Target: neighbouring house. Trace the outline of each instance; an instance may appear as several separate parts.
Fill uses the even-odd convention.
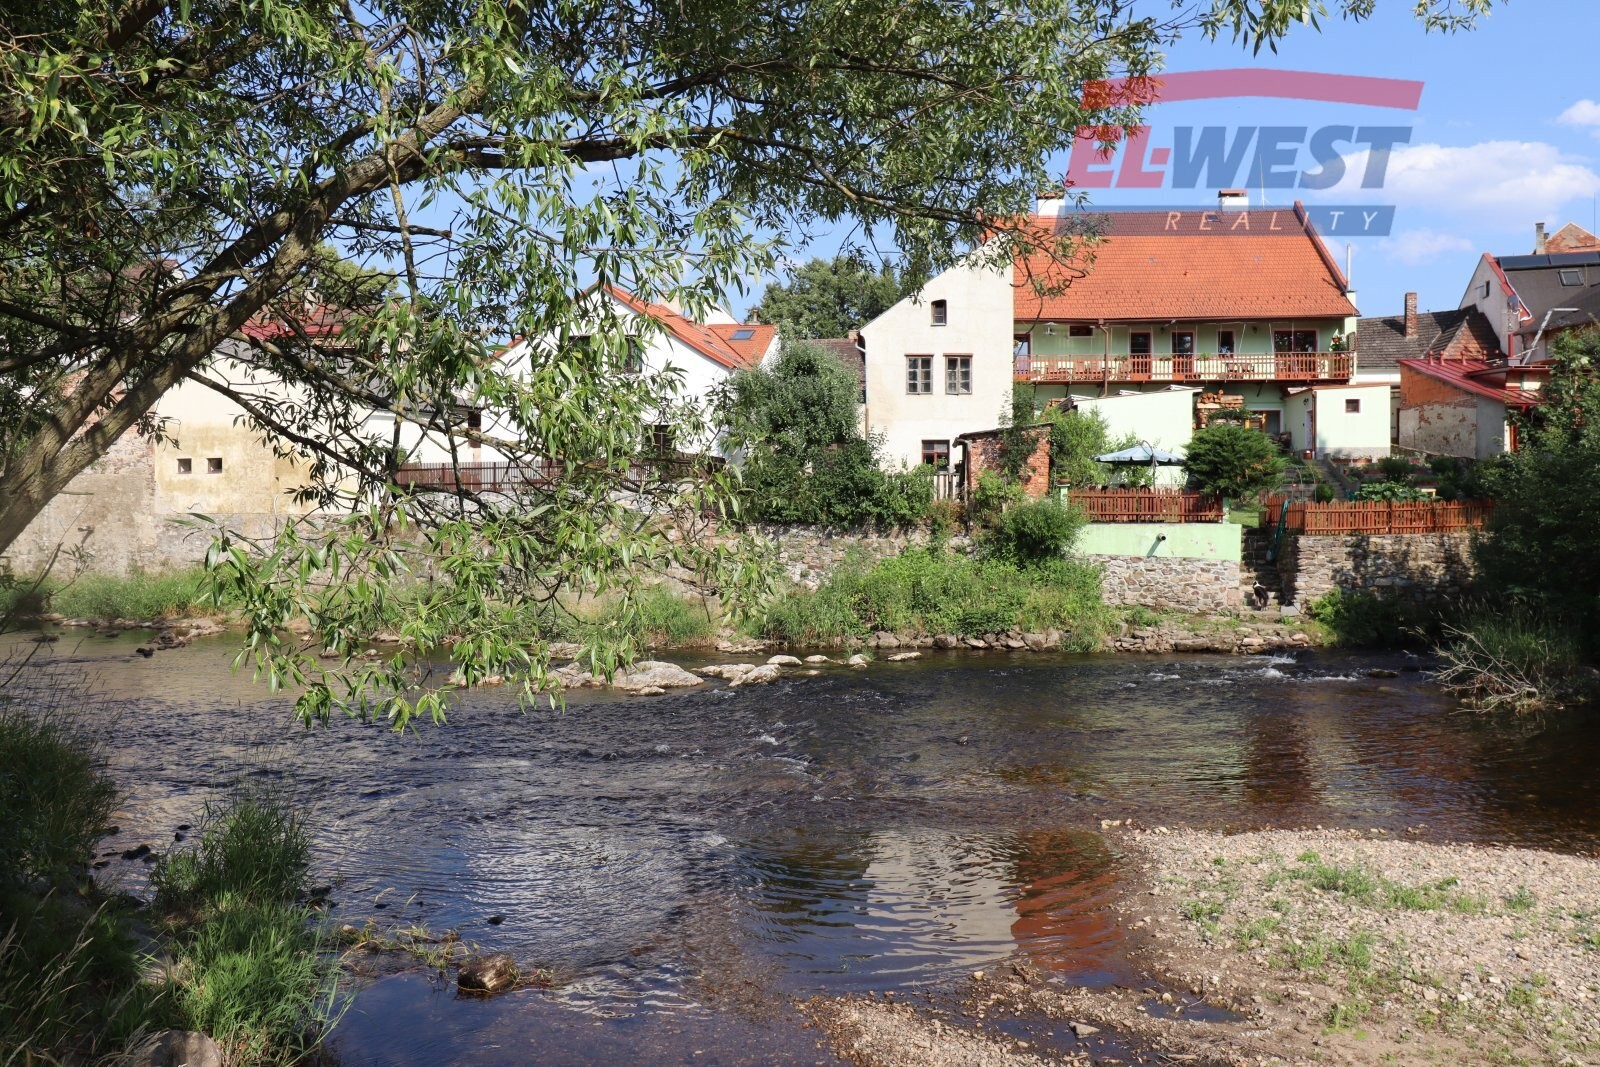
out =
[[[116,574],[193,565],[202,558],[212,535],[205,529],[179,524],[193,513],[201,513],[248,537],[269,538],[288,520],[311,512],[316,505],[295,495],[310,482],[306,462],[278,454],[248,422],[246,409],[228,396],[194,380],[185,380],[162,395],[150,412],[161,433],[127,432],[48,504],[6,552],[3,562],[18,574],[38,574],[55,559],[58,547],[70,554],[81,550],[83,566],[96,573]],[[244,395],[281,395],[294,389],[252,367],[243,348],[245,340],[226,340],[208,365],[206,377]],[[339,333],[338,317],[321,308],[308,308],[294,330],[264,318],[247,323],[245,334],[258,340],[277,341],[303,334],[329,344]],[[69,574],[79,563],[64,559],[57,565]]]
[[[610,307],[595,306],[587,328],[596,330],[620,323],[631,352],[628,373],[654,378],[674,370],[680,382],[674,401],[707,412],[718,390],[735,372],[756,367],[776,353],[779,344],[776,326],[741,323],[717,309],[702,322],[689,318],[677,308],[645,300],[619,286],[609,284],[590,290],[591,300],[609,302]],[[515,433],[511,427],[501,426],[493,410],[480,410],[470,397],[460,397],[445,430],[425,430],[413,423],[403,423],[398,440],[407,466],[437,467],[453,463],[504,463],[507,457],[490,446],[477,446],[468,430],[482,430],[486,437]],[[553,333],[538,337],[517,339],[497,356],[509,374],[528,373],[532,361],[563,342]],[[720,452],[720,443],[712,439],[676,441],[670,421],[652,428],[655,441],[663,451]],[[582,346],[589,341],[582,323],[568,332],[565,344]],[[427,471],[406,471],[413,484],[427,484]],[[380,411],[369,418],[383,424],[394,416]]]
[[[1533,361],[1548,357],[1546,338],[1552,329],[1565,329],[1595,321],[1592,317],[1600,308],[1600,240],[1571,222],[1546,239],[1542,224],[1537,225],[1534,254],[1498,257],[1488,252],[1481,254],[1459,306],[1476,308],[1488,319],[1501,352],[1506,358]]]
[[[1513,411],[1525,412],[1540,403],[1540,391],[1549,373],[1546,364],[1528,364],[1501,359],[1491,360],[1433,357],[1401,360],[1402,392],[1400,445],[1418,452],[1479,460],[1517,449],[1517,427],[1509,416]]]
[[[1489,319],[1476,307],[1419,312],[1416,292],[1405,293],[1402,314],[1359,319],[1354,344],[1360,370],[1357,382],[1380,382],[1390,386],[1390,432],[1394,443],[1409,447],[1402,426],[1402,389],[1400,360],[1433,358],[1492,360],[1504,355]]]
[[[1314,386],[1288,390],[1285,402],[1285,422],[1292,449],[1305,455],[1344,459],[1375,459],[1387,456],[1390,451],[1392,386],[1385,381],[1363,383],[1355,382]]]
[[[1214,211],[1115,211],[1102,216],[1103,235],[1081,261],[1063,264],[1044,254],[1022,257],[1007,270],[986,265],[976,255],[944,273],[861,328],[866,367],[866,422],[883,438],[890,459],[911,466],[947,453],[951,442],[972,428],[992,425],[1008,408],[1013,385],[1030,385],[1041,402],[1075,396],[1162,391],[1176,384],[1236,394],[1273,434],[1287,431],[1291,391],[1314,385],[1351,383],[1357,358],[1345,348],[1358,316],[1348,283],[1299,203],[1290,208],[1248,208],[1237,194],[1225,193]],[[1050,235],[1070,232],[1084,217],[1063,214],[1061,196],[1043,196],[1033,222]],[[1387,450],[1388,429],[1378,439],[1337,437],[1339,429],[1371,433],[1365,419],[1359,426],[1329,427],[1328,449],[1355,453]],[[1159,435],[1171,440],[1193,421],[1193,411]]]

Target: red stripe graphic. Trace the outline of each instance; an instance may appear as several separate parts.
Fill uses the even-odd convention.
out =
[[[1155,76],[1109,79],[1086,84],[1083,101],[1090,108],[1225,98],[1256,97],[1309,100],[1412,110],[1418,109],[1424,82],[1419,81],[1316,72],[1253,68],[1240,68],[1170,73]]]

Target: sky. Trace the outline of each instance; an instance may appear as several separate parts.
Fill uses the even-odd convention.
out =
[[[1329,18],[1319,31],[1297,27],[1273,54],[1190,36],[1168,51],[1165,70],[1173,72],[1259,67],[1421,81],[1417,110],[1339,103],[1253,98],[1157,103],[1146,110],[1150,149],[1174,147],[1183,128],[1223,127],[1230,144],[1249,127],[1303,127],[1311,131],[1330,126],[1410,128],[1389,157],[1381,188],[1361,188],[1368,158],[1357,143],[1336,142],[1333,151],[1347,158],[1346,177],[1331,190],[1267,188],[1264,201],[1277,205],[1301,198],[1309,205],[1393,205],[1390,234],[1328,239],[1341,265],[1348,245],[1357,305],[1365,316],[1399,312],[1406,291],[1417,291],[1421,309],[1456,308],[1481,252],[1510,255],[1532,252],[1535,222],[1544,221],[1551,233],[1570,220],[1594,231],[1600,195],[1600,87],[1592,57],[1600,26],[1600,0],[1497,0],[1493,13],[1474,31],[1449,35],[1426,33],[1411,14],[1412,0],[1379,0],[1374,18],[1359,23]],[[1094,205],[1154,204],[1173,207],[1215,204],[1216,187],[1176,188],[1169,166],[1157,188],[1092,190]],[[829,256],[843,234],[821,234],[805,252]],[[1301,149],[1297,164],[1306,171],[1317,169],[1309,149]],[[1254,143],[1238,173],[1249,173]],[[759,285],[736,312],[759,299]],[[1064,175],[1069,163],[1064,154],[1054,168]],[[1250,189],[1251,204],[1262,203],[1262,191]]]

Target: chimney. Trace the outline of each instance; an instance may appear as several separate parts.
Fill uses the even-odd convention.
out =
[[[1417,292],[1407,292],[1405,296],[1404,311],[1404,336],[1408,338],[1416,336],[1417,332]]]
[[[1546,225],[1543,221],[1535,223],[1535,241],[1534,254],[1545,254],[1547,245]]]
[[[1064,204],[1064,191],[1059,188],[1043,190],[1037,196],[1037,214],[1042,217],[1057,217],[1061,215]]]
[[[1218,205],[1220,210],[1243,210],[1248,209],[1249,203],[1247,190],[1241,189],[1224,189],[1218,191]]]

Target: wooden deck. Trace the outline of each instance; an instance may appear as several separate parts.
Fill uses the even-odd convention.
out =
[[[1308,352],[1300,353],[1271,353],[1126,356],[1014,357],[1014,380],[1039,383],[1147,382],[1173,384],[1251,382],[1334,383],[1348,381],[1354,371],[1354,354],[1347,352]]]

